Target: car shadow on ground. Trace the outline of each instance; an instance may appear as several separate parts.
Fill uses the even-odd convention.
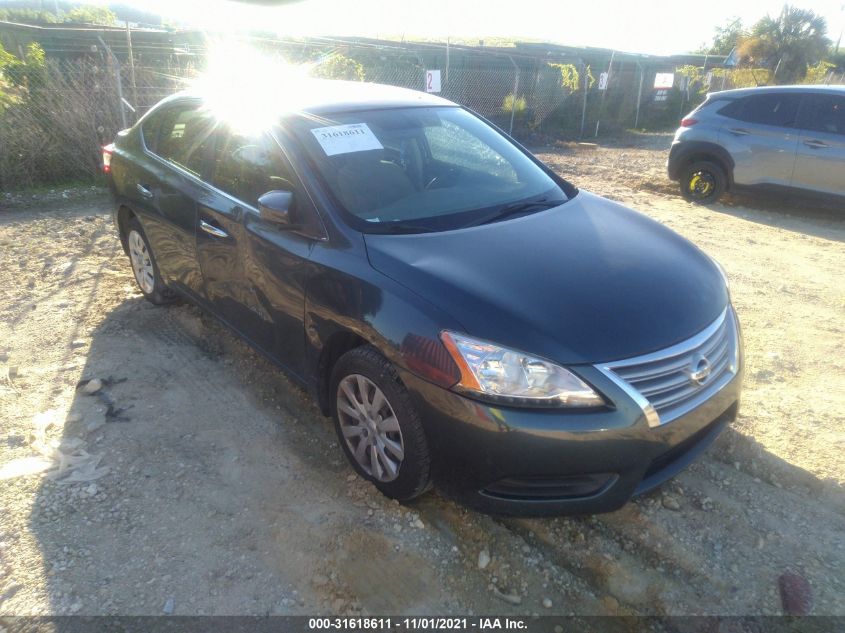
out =
[[[715,211],[728,214],[769,226],[811,235],[831,240],[845,241],[845,204],[793,195],[758,193],[730,193],[717,203],[708,207]]]
[[[553,612],[617,612],[621,605],[632,613],[671,608],[649,592],[637,596],[619,587],[617,577],[597,570],[595,560],[614,559],[626,574],[638,575],[654,554],[646,544],[649,531],[667,540],[663,553],[681,558],[685,544],[674,535],[706,523],[715,540],[730,544],[756,543],[756,535],[738,534],[736,526],[757,521],[773,526],[787,512],[829,524],[804,535],[819,547],[833,546],[844,525],[843,489],[775,457],[751,439],[729,430],[699,465],[679,478],[686,489],[679,512],[656,514],[666,487],[610,515],[570,520],[505,521],[469,513],[434,494],[411,506],[412,514],[383,498],[353,474],[336,443],[333,428],[304,393],[246,345],[192,305],[154,307],[136,296],[115,305],[91,335],[74,400],[64,419],[44,428],[44,440],[59,439],[64,479],[43,479],[29,519],[29,531],[39,544],[51,613],[106,614],[305,614],[319,612],[434,613],[475,608],[521,613],[529,607],[501,600],[489,588],[488,572],[476,570],[477,549],[492,541],[520,556],[520,542],[580,583],[590,591],[611,596],[617,606],[606,607],[577,595],[556,597]],[[708,582],[693,569],[674,575],[676,604],[695,604]],[[751,609],[764,603],[756,584],[737,582],[731,597]],[[586,545],[560,537],[561,524],[598,532]],[[633,524],[643,535],[629,534],[634,549],[618,547],[605,531],[624,533]],[[548,574],[523,563],[530,587],[548,582]],[[762,573],[752,556],[738,552],[751,574]],[[745,501],[758,493],[773,500],[764,508]],[[788,549],[798,567],[817,564]],[[704,497],[715,499],[716,509],[702,515]],[[702,607],[718,609],[718,594]],[[673,561],[677,568],[693,567],[689,562]],[[633,512],[649,520],[628,521]],[[413,527],[417,513],[425,528]]]

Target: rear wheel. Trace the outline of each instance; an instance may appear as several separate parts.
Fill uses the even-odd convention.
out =
[[[727,181],[725,171],[720,165],[709,161],[697,161],[687,166],[682,172],[680,182],[681,193],[689,201],[701,204],[709,204],[715,202],[725,192]]]
[[[147,300],[154,304],[159,305],[172,302],[175,296],[165,285],[160,276],[156,261],[145,234],[137,219],[133,218],[129,221],[126,239],[129,257],[136,283]]]
[[[352,350],[340,358],[333,369],[331,381],[332,413],[339,442],[351,464],[360,475],[371,482],[386,496],[400,500],[410,500],[424,493],[430,486],[430,455],[419,414],[392,364],[370,346],[364,346]]]

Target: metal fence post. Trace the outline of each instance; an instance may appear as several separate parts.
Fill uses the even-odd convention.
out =
[[[519,66],[514,61],[512,57],[507,56],[514,68],[515,74],[514,85],[511,103],[511,113],[509,131],[509,135],[513,136],[513,131],[514,117],[516,108],[517,94],[519,87],[519,79],[520,73]]]
[[[589,78],[590,70],[589,66],[585,64],[583,67],[584,83],[584,95],[582,109],[581,125],[579,139],[583,139],[586,121],[587,104],[589,85]]]
[[[130,77],[133,103],[135,107],[139,107],[137,92],[134,59],[131,35],[131,27],[127,19],[126,26],[126,33],[129,65],[130,71]]]
[[[599,109],[599,116],[596,123],[595,137],[598,137],[601,118],[604,113],[605,96],[609,89],[610,80],[615,53],[615,49],[611,54],[607,72],[607,78],[605,88],[602,92]]]
[[[107,52],[115,65],[115,70],[120,110],[121,120],[123,128],[128,127],[125,109],[125,100],[123,96],[120,62],[99,34],[97,37],[98,40]]]
[[[644,69],[641,64],[637,61],[637,65],[640,71],[640,76],[638,93],[636,110],[635,123],[634,129],[638,128],[638,123],[640,114],[640,110],[642,98],[643,85],[644,81]]]

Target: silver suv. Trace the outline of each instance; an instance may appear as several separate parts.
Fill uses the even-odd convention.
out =
[[[786,189],[831,196],[838,202],[845,201],[845,86],[782,86],[732,90],[710,93],[702,104],[683,119],[674,137],[667,165],[670,179],[679,181],[682,194],[690,201],[706,204],[716,201],[725,190],[760,188],[767,190]]]

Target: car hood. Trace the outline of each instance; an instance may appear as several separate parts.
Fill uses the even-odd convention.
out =
[[[653,220],[609,200],[583,191],[562,206],[518,218],[476,227],[445,232],[404,235],[365,235],[367,250],[372,267],[449,313],[465,328],[467,334],[568,364],[594,363],[633,357],[671,346],[701,331],[721,314],[729,301],[724,281],[715,264],[690,242]]]

